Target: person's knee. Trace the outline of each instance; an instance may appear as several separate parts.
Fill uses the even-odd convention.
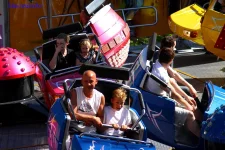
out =
[[[187,117],[187,120],[190,121],[194,121],[195,119],[194,113],[190,111]]]
[[[174,85],[175,83],[176,85],[176,80],[174,78],[170,78],[169,80],[170,84]]]

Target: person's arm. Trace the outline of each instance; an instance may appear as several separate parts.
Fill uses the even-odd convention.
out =
[[[121,126],[121,130],[120,128],[121,131],[125,131],[129,128],[131,128],[133,123],[132,122],[131,115],[129,110],[128,108],[128,112],[126,118],[127,116],[125,124]]]
[[[73,108],[75,116],[77,120],[85,122],[89,124],[96,124],[96,119],[98,122],[98,117],[93,116],[89,115],[83,114],[78,113],[77,106],[77,94],[75,89],[72,89],[71,92],[71,101]]]
[[[104,115],[104,110],[105,102],[105,98],[103,94],[101,97],[101,102],[96,116],[100,118],[101,120],[102,121],[103,121]]]
[[[169,75],[173,78],[179,83],[187,87],[188,87],[190,93],[194,98],[197,97],[197,92],[192,85],[185,80],[178,72],[174,70],[170,67],[169,67],[167,71],[168,71]]]
[[[171,98],[175,99],[177,102],[184,106],[187,110],[194,111],[194,106],[190,105],[183,97],[176,92],[173,86],[169,83],[168,84],[169,88],[170,86],[171,92]]]
[[[55,52],[49,64],[50,69],[54,70],[56,67],[57,63],[57,59],[58,55],[61,50],[59,46],[57,48],[56,46]]]

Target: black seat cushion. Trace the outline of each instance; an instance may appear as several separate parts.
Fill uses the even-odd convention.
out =
[[[43,44],[42,47],[42,60],[46,60],[47,59],[48,60],[52,58],[54,54],[55,50],[56,40],[54,40]]]
[[[79,44],[82,39],[88,38],[87,34],[85,33],[80,34],[74,35],[70,37],[69,45],[67,47],[70,49],[72,49],[76,52],[80,51],[80,47]]]

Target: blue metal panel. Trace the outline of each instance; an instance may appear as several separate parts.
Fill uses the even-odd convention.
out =
[[[141,150],[139,149],[148,150],[155,150],[155,147],[151,144],[152,145],[141,144],[125,142],[120,141],[120,137],[116,142],[115,140],[103,139],[96,138],[84,136],[80,137],[77,135],[76,134],[73,138],[72,143],[72,150],[85,150],[89,149],[108,150]]]
[[[202,130],[201,130],[203,138],[209,140],[207,141],[211,141],[219,143],[225,143],[225,90],[217,86],[216,86],[209,83],[207,85],[209,97],[209,105],[206,111],[204,116],[206,121],[205,120],[202,124]]]
[[[174,144],[175,129],[174,128],[174,121],[175,103],[170,99],[163,97],[155,95],[149,92],[147,92],[141,89],[139,89],[141,92],[143,96],[146,106],[146,114],[142,119],[144,123],[147,128],[148,137],[154,140],[156,140],[162,142],[166,144]],[[131,93],[133,100],[132,107],[135,108],[140,114],[140,110],[138,98],[135,94],[136,93]]]
[[[58,99],[54,104],[51,109],[50,111],[48,123],[48,138],[49,148],[52,149],[58,149],[58,150],[62,149],[62,145],[64,137],[65,130],[67,121],[67,115],[69,115],[65,113],[63,109],[60,101],[62,100],[60,99]]]

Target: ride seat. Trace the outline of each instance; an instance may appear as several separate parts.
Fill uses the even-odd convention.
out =
[[[105,106],[107,106],[111,105],[111,103],[112,91],[122,86],[122,85],[115,83],[112,82],[98,81],[98,83],[95,88],[97,90],[101,92],[105,97]],[[129,138],[140,140],[142,140],[144,136],[144,132],[145,128],[142,122],[139,122],[138,126],[138,131],[130,131],[126,132],[124,136],[128,137]],[[128,108],[131,114],[131,116],[132,124],[136,122],[138,119],[137,112],[133,109],[128,107],[130,107],[129,99],[130,101],[130,94],[128,90],[127,91],[127,98],[124,105]],[[72,87],[73,88],[81,86],[81,80],[76,80]]]
[[[42,63],[48,68],[50,69],[49,64],[49,63],[53,56],[55,52],[55,50],[56,40],[52,40],[52,41],[47,42],[42,45],[42,55],[41,60],[42,58]]]
[[[174,124],[175,128],[175,138],[174,140],[178,143],[186,144],[192,146],[196,146],[194,145],[198,144],[198,138],[193,134],[189,131],[187,127],[182,125],[183,126],[178,126]],[[140,85],[140,86],[143,90],[147,91],[146,88],[146,82],[149,77],[148,76],[146,72]],[[174,99],[170,99],[171,101],[171,103],[175,103],[174,105],[174,107],[177,102]],[[156,95],[161,96],[161,95],[156,94],[152,92],[149,92]],[[175,107],[174,108],[175,110]]]
[[[97,90],[101,92],[105,97],[105,105],[107,106],[111,105],[111,103],[112,91],[116,89],[117,88],[121,87],[123,85],[119,85],[115,83],[100,81],[98,81],[98,83],[95,88]],[[82,86],[81,81],[82,80],[76,80],[76,81],[73,86],[72,88],[73,88],[77,87]],[[129,107],[129,97],[130,95],[128,90],[127,92],[127,98],[124,105],[128,105]]]
[[[47,42],[42,45],[42,62],[46,67],[50,69],[49,64],[49,63],[51,60],[55,52],[55,50],[56,40],[52,40],[52,41]],[[75,51],[78,51],[79,49],[79,43],[81,39],[88,38],[86,34],[76,34],[78,35],[74,35],[70,36],[70,38],[69,45],[67,46],[70,50],[71,49]]]
[[[88,38],[87,34],[85,33],[80,33],[82,34],[77,34],[70,37],[69,45],[67,46],[69,49],[73,49],[75,53],[76,52],[79,52],[80,50],[80,45],[79,44],[82,39]]]

